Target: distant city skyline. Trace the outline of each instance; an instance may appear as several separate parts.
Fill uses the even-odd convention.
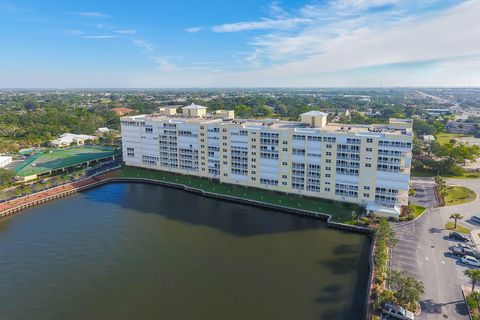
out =
[[[427,86],[480,86],[480,31],[478,19],[480,15],[480,0],[461,1],[445,0],[417,0],[260,1],[248,0],[235,2],[219,1],[200,2],[181,0],[164,4],[142,0],[131,3],[112,1],[0,1],[0,88],[164,88],[187,87],[372,87]]]

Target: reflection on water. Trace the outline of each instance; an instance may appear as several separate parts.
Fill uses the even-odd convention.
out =
[[[177,190],[155,186],[135,184],[111,184],[27,210],[0,223],[0,319],[273,319],[359,319],[363,310],[366,286],[369,240],[366,236],[329,229],[320,221],[207,198]]]

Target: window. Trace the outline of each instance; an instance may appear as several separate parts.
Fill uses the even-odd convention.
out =
[[[366,141],[368,143],[373,143],[373,139],[371,138],[367,138]]]
[[[332,145],[331,144],[328,144],[327,143],[326,148],[331,149],[332,147]]]
[[[326,163],[331,163],[331,159],[326,159]]]
[[[151,127],[146,127],[145,130],[146,133],[152,133],[153,132],[153,128]]]
[[[326,179],[327,178],[330,178],[331,176],[331,174],[325,174]]]
[[[364,186],[364,190],[370,190],[370,186]]]
[[[369,147],[367,147],[366,150],[368,152],[372,152],[373,149]]]
[[[289,164],[286,162],[282,162],[282,165],[286,165],[285,166]]]
[[[324,187],[325,192],[330,192],[330,188],[326,187],[325,189]]]
[[[369,163],[365,163],[365,167],[370,168],[371,168],[371,164]]]
[[[331,152],[326,152],[326,156],[331,156]]]
[[[364,192],[363,197],[369,198],[371,196],[367,193],[365,193]]]

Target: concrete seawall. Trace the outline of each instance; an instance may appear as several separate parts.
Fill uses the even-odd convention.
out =
[[[350,225],[331,221],[332,217],[328,214],[315,212],[307,210],[292,208],[253,200],[238,198],[233,196],[225,195],[204,191],[200,189],[189,187],[179,184],[151,179],[141,178],[119,177],[107,178],[79,187],[57,193],[53,195],[25,203],[0,212],[0,219],[32,206],[67,196],[77,192],[108,183],[145,183],[164,186],[183,190],[211,198],[215,198],[232,202],[250,205],[274,210],[297,215],[306,216],[326,221],[328,227],[349,231],[358,232],[366,234],[373,234],[373,230],[369,228]]]

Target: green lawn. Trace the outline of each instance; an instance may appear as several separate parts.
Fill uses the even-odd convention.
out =
[[[417,205],[411,204],[409,206],[411,209],[414,216],[414,219],[418,217],[425,211],[425,207]]]
[[[452,221],[445,223],[445,229],[449,230],[450,231],[456,231],[460,233],[467,234],[469,234],[471,231],[471,229],[467,228],[462,226],[457,223],[457,227],[458,228],[454,229],[454,222]]]
[[[442,176],[447,178],[466,179],[475,179],[480,178],[480,173],[476,172],[464,172],[460,175],[442,175]],[[411,177],[434,177],[438,174],[432,172],[416,171],[412,171],[411,173]]]
[[[475,200],[476,198],[476,193],[470,189],[467,188],[462,186],[448,186],[446,192],[444,196],[444,201],[446,206],[456,205],[471,202]]]
[[[162,181],[177,183],[210,192],[252,200],[294,208],[302,209],[321,213],[332,214],[332,221],[344,222],[352,219],[352,213],[359,209],[357,205],[330,200],[296,196],[254,188],[249,188],[233,185],[221,183],[217,181],[198,177],[176,174],[162,171],[131,167],[123,167],[121,173],[121,177],[134,177],[154,179]]]
[[[440,133],[435,136],[436,140],[439,144],[444,144],[449,143],[451,139],[454,139],[464,137],[468,137],[469,135],[462,134],[446,133]]]

